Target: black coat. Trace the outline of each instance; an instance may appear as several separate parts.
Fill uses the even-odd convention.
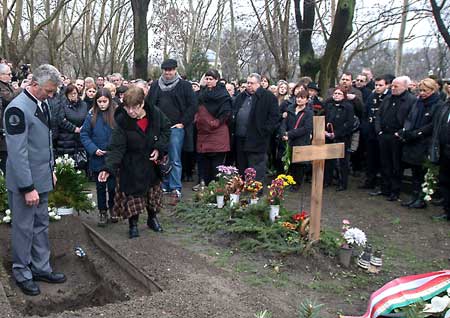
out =
[[[333,142],[340,142],[344,141],[349,138],[352,134],[355,113],[352,104],[345,100],[338,103],[333,100],[329,100],[324,106],[325,110],[325,116],[326,128],[330,124],[332,124],[334,131],[335,138],[334,138]]]
[[[430,151],[430,161],[436,164],[440,162],[441,149],[443,145],[441,143],[440,137],[442,133],[442,129],[447,129],[447,124],[448,118],[450,111],[450,100],[446,100],[448,101],[439,109],[437,109],[435,114],[433,117],[433,130]]]
[[[194,116],[198,109],[198,104],[197,97],[192,90],[192,86],[188,81],[180,80],[178,84],[170,92],[170,96],[173,103],[178,109],[181,115],[177,123],[183,123],[185,132],[183,151],[190,152],[194,151],[194,126],[193,124]],[[161,93],[161,90],[158,84],[158,80],[155,80],[152,84],[145,101],[151,105],[159,107],[159,97]],[[160,108],[163,113],[164,113],[164,109]]]
[[[391,104],[391,100],[396,97],[392,94],[385,97],[378,111],[378,115],[375,120],[375,128],[378,136],[381,133],[387,133],[392,134],[399,130],[403,128],[406,119],[412,107],[416,102],[417,98],[412,94],[407,91],[405,91],[399,98],[398,102],[396,106],[395,116],[397,121],[395,127],[387,127],[385,123],[388,119],[386,115],[388,108],[392,107]]]
[[[288,142],[290,146],[302,146],[311,144],[311,136],[313,128],[313,111],[307,107],[303,110],[295,114],[295,106],[291,105],[287,111],[287,117],[283,119],[281,126],[281,136],[287,134],[288,138]],[[301,115],[302,117],[297,127],[298,128],[294,128]]]
[[[259,87],[253,95],[252,100],[252,106],[248,121],[246,140],[244,146],[244,151],[248,152],[265,153],[269,147],[270,137],[279,124],[280,116],[278,102],[277,98],[270,92],[260,87]],[[246,98],[246,93],[244,92],[238,95],[235,100],[234,107],[235,112],[233,117],[235,118]]]
[[[170,135],[170,123],[168,119],[157,107],[151,106],[145,103],[145,107],[149,121],[149,125],[145,134],[137,125],[137,120],[130,117],[122,107],[117,108],[115,115],[116,126],[113,130],[105,161],[105,170],[112,174],[116,174],[119,168],[119,186],[121,191],[128,195],[144,196],[151,187],[161,182],[161,177],[155,163],[149,160],[150,155],[156,148],[159,152],[160,157],[167,153]]]
[[[75,129],[82,126],[87,115],[88,111],[86,103],[80,99],[75,103],[68,102],[66,98],[66,103],[61,106],[57,115],[56,121],[58,125],[59,132],[56,145],[56,150],[58,154],[67,154],[71,155],[80,150],[85,150],[81,143],[79,133],[75,133]]]
[[[402,161],[414,165],[422,165],[428,156],[433,132],[433,119],[444,104],[437,93],[424,100],[418,101],[412,108],[406,120],[405,119],[404,129],[399,133],[405,141],[403,148]],[[423,118],[421,121],[420,127],[415,127],[415,123],[421,111],[420,107],[422,107],[423,114]]]
[[[365,106],[365,110],[364,115],[361,121],[361,133],[365,136],[370,140],[377,140],[377,135],[375,127],[375,121],[378,115],[379,110],[382,102],[384,98],[390,94],[390,90],[386,90],[386,91],[380,94],[373,92],[370,95]]]

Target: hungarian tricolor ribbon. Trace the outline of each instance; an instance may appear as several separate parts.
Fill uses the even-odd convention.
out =
[[[416,302],[422,301],[426,301],[443,292],[450,288],[450,269],[440,271],[416,275],[401,277],[391,281],[376,291],[371,295],[366,313],[361,316],[345,316],[341,315],[340,318],[374,318],[389,314],[395,309],[407,306]]]

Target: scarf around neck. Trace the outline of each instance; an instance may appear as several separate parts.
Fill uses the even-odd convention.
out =
[[[159,86],[162,91],[170,91],[177,85],[181,78],[177,72],[176,74],[172,80],[167,80],[162,76],[159,77],[158,84]]]

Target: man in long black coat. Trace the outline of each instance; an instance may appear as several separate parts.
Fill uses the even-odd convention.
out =
[[[400,192],[402,172],[401,166],[402,148],[402,142],[401,137],[396,133],[403,128],[406,119],[412,107],[416,102],[416,97],[408,91],[409,78],[405,76],[401,76],[394,79],[391,86],[391,95],[385,97],[380,107],[378,115],[375,120],[375,127],[379,140],[381,160],[383,183],[380,191],[372,194],[382,194],[388,196],[388,201],[398,201]]]
[[[266,170],[267,152],[271,135],[279,122],[279,112],[277,98],[270,92],[261,87],[261,76],[256,73],[251,73],[247,79],[247,86],[246,90],[237,96],[234,105],[236,156],[237,167],[242,176],[246,168],[253,167],[256,171],[256,180],[263,182]]]

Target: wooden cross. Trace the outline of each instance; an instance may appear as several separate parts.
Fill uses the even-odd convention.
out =
[[[304,146],[293,146],[292,164],[293,163],[308,161],[312,161],[312,177],[311,200],[311,211],[309,237],[310,243],[319,240],[320,236],[320,228],[322,204],[323,186],[325,159],[330,159],[343,158],[345,149],[344,143],[325,144],[325,116],[313,116],[313,134],[312,145]]]

